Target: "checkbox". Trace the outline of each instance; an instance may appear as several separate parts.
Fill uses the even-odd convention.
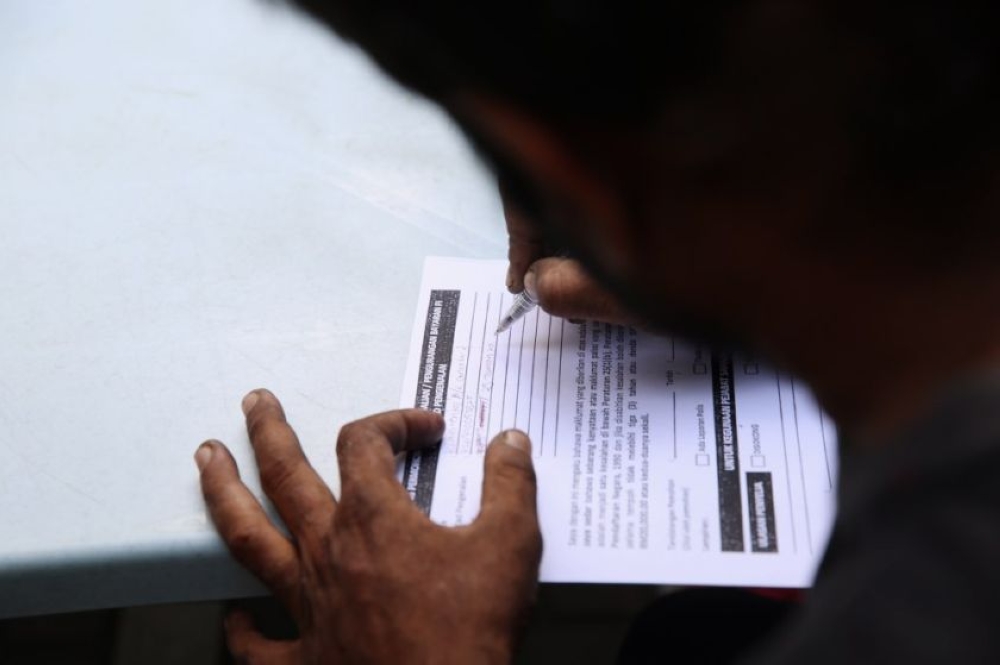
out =
[[[702,375],[707,374],[707,365],[704,363],[693,363],[693,373],[696,375]]]
[[[752,455],[750,458],[751,467],[756,468],[764,468],[766,465],[766,457],[762,455]]]
[[[744,367],[745,374],[750,375],[755,375],[759,374],[759,367],[758,363],[746,363]]]
[[[695,462],[697,466],[708,466],[710,463],[710,457],[708,454],[700,453],[696,455]]]

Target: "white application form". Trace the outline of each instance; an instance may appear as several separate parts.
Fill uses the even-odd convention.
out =
[[[551,582],[644,583],[802,587],[810,585],[833,523],[837,455],[835,429],[802,383],[753,359],[629,328],[591,321],[580,325],[549,316],[537,308],[498,336],[494,330],[514,298],[504,288],[506,261],[429,258],[425,265],[401,404],[442,412],[448,425],[440,449],[407,454],[400,462],[399,478],[417,504],[433,521],[450,526],[470,523],[478,513],[486,445],[501,430],[517,427],[530,435],[538,483],[538,508],[545,545],[540,579]]]

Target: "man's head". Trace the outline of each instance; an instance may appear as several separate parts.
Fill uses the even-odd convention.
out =
[[[298,4],[363,47],[398,80],[442,103],[469,132],[525,208],[587,260],[599,274],[632,292],[649,262],[663,263],[663,242],[677,248],[673,260],[690,276],[699,272],[683,255],[715,249],[696,260],[702,264],[736,259],[726,255],[742,247],[746,251],[786,252],[803,243],[858,252],[857,260],[939,262],[944,254],[966,251],[960,227],[975,224],[994,177],[1000,122],[1000,59],[996,36],[1000,13],[991,2],[973,8],[944,0],[899,5],[885,2],[610,2],[522,1],[484,2],[377,0],[298,0]]]
[[[776,317],[820,303],[872,294],[871,310],[884,308],[874,294],[904,287],[918,293],[922,279],[993,260],[1000,246],[994,194],[1000,144],[1000,9],[996,3],[815,1],[650,2],[535,0],[475,3],[452,0],[296,0],[299,5],[366,49],[392,76],[444,105],[496,169],[521,207],[647,320],[698,334],[720,334],[760,344],[759,329]],[[834,324],[818,304],[800,335]]]

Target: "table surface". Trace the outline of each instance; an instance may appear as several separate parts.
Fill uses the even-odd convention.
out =
[[[311,460],[330,484],[337,483],[333,443],[342,423],[397,405],[422,264],[427,254],[502,258],[505,250],[501,208],[492,182],[451,123],[434,108],[386,80],[360,53],[279,4],[255,0],[99,0],[94,2],[9,0],[0,4],[0,340],[0,617],[132,604],[228,597],[258,593],[261,588],[226,556],[203,510],[192,453],[201,441],[212,436],[230,443],[250,486],[259,493],[238,403],[247,390],[265,385],[281,398]]]

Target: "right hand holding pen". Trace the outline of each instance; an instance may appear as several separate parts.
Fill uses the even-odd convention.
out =
[[[550,315],[573,320],[595,320],[616,324],[633,325],[639,322],[620,305],[617,299],[590,276],[579,262],[573,259],[550,257],[540,259],[531,264],[523,278],[525,288],[534,295],[540,307]]]
[[[542,309],[551,315],[569,319],[587,319],[629,325],[638,323],[637,319],[623,307],[615,297],[592,278],[578,260],[552,256],[552,249],[546,246],[539,227],[518,210],[503,192],[501,185],[509,242],[508,258],[509,264],[506,284],[510,293],[519,293],[526,288],[533,295]]]

